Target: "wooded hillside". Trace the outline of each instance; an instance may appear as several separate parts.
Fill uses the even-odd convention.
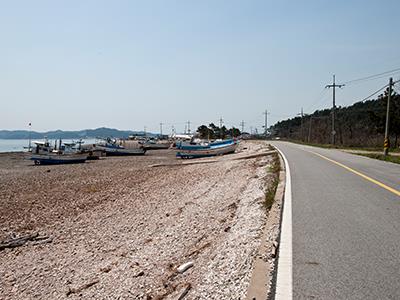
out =
[[[364,146],[379,147],[383,145],[387,102],[387,90],[384,94],[379,95],[377,99],[359,102],[347,107],[336,107],[336,144],[346,146]],[[303,141],[313,143],[329,144],[331,141],[331,109],[316,110],[313,114],[303,116],[303,123],[301,117],[297,117],[279,122],[271,127],[272,136]],[[389,128],[391,147],[399,147],[400,129],[400,95],[393,93],[391,98],[390,109],[390,123]]]

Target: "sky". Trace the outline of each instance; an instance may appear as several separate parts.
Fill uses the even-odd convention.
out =
[[[169,133],[173,125],[177,131],[183,132],[187,121],[191,121],[191,130],[202,124],[218,123],[221,117],[226,127],[240,127],[240,122],[245,121],[245,131],[256,128],[261,132],[264,124],[264,110],[268,111],[268,126],[280,120],[295,116],[303,109],[305,113],[331,106],[331,90],[323,88],[332,82],[332,75],[336,74],[337,84],[394,69],[400,68],[400,43],[398,21],[400,1],[354,1],[350,0],[326,1],[254,1],[250,0],[158,1],[81,1],[6,1],[0,0],[0,130],[27,129],[30,121],[34,131],[61,130],[74,130],[102,127],[160,132],[160,122],[164,123],[162,132]],[[337,91],[337,105],[349,105],[364,98],[387,83],[388,76],[380,79],[355,82]],[[399,72],[393,74],[396,81],[400,76]]]

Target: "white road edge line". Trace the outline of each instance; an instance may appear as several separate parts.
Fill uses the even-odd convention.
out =
[[[277,277],[275,295],[275,300],[289,300],[293,299],[293,274],[292,269],[293,265],[292,252],[292,203],[291,180],[290,168],[287,160],[284,154],[276,145],[275,147],[283,158],[285,164],[286,178],[284,197],[283,216],[282,216],[280,240],[277,273]]]

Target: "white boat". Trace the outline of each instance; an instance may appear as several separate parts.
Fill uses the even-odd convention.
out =
[[[239,143],[236,139],[231,139],[229,140],[219,141],[203,145],[198,145],[200,144],[195,145],[179,143],[176,146],[177,151],[176,156],[182,158],[195,158],[216,156],[225,154],[234,153]]]
[[[141,144],[137,143],[134,144],[136,145],[127,145],[126,146],[125,141],[120,141],[118,144],[117,140],[108,139],[95,145],[97,149],[105,151],[106,155],[109,156],[121,156],[140,155],[144,155],[146,151],[146,149]]]

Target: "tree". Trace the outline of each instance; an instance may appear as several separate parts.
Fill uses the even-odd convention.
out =
[[[228,130],[225,126],[220,127],[222,128],[217,127],[214,123],[210,123],[208,127],[204,125],[199,126],[197,130],[197,132],[202,139],[214,139],[225,138],[229,135],[231,137],[236,137],[240,135],[241,133],[239,129],[235,128],[234,127]]]
[[[202,125],[198,127],[197,132],[199,133],[200,137],[200,138],[205,139],[214,138],[214,131],[206,126],[204,125]]]
[[[338,107],[336,116],[337,132],[337,142],[342,145],[349,146],[368,146],[381,147],[384,138],[387,98],[388,90],[377,97],[377,99],[354,103],[353,105],[346,107]],[[306,136],[310,136],[310,142],[317,143],[329,143],[331,131],[331,109],[318,110],[306,117],[303,124],[303,129],[307,132]],[[391,99],[390,108],[389,136],[392,142],[391,146],[398,147],[400,134],[400,95],[393,92]],[[301,140],[301,123],[298,117],[278,122],[271,127],[274,136],[297,140]]]

